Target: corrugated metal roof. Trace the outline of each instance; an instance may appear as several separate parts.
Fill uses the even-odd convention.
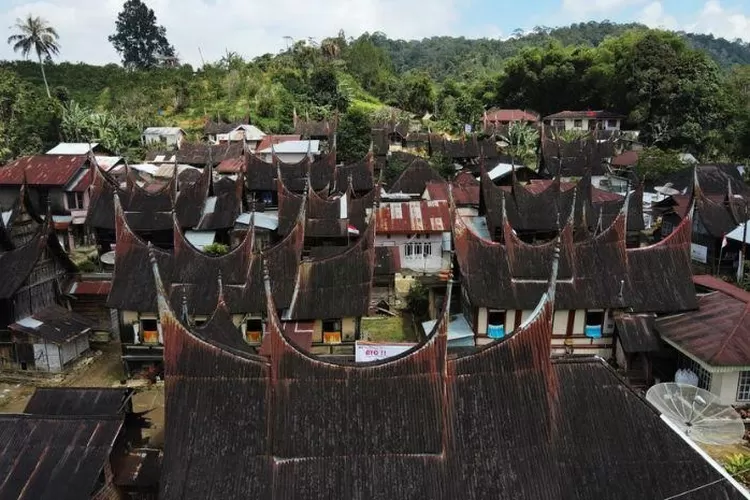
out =
[[[266,135],[264,132],[254,125],[240,125],[234,130],[242,128],[245,132],[245,141],[261,141]]]
[[[205,246],[213,244],[215,240],[216,232],[214,231],[185,231],[185,238],[195,247],[202,250]]]
[[[72,283],[68,291],[69,294],[76,295],[101,295],[105,296],[108,295],[111,289],[111,281],[81,281]]]
[[[294,141],[287,141],[276,144],[272,147],[267,147],[256,152],[265,154],[274,152],[280,154],[298,154],[310,152],[314,154],[319,152],[320,140],[298,140]]]
[[[185,132],[181,128],[177,127],[147,127],[142,134],[147,135],[177,135]]]
[[[505,177],[511,174],[514,167],[512,164],[504,163],[501,162],[492,169],[487,173],[490,179],[494,181],[494,180]],[[515,165],[516,170],[526,169],[527,167],[523,165]]]
[[[380,206],[376,218],[376,232],[380,234],[388,233],[393,234],[428,233],[438,233],[450,231],[450,214],[448,202],[442,201],[416,201],[401,203],[385,203]]]
[[[21,158],[10,163],[0,169],[0,185],[21,185],[24,181],[24,172],[26,181],[29,185],[44,186],[65,186],[86,166],[88,159],[86,155],[36,155]]]
[[[117,156],[94,156],[95,160],[99,167],[106,172],[110,170],[115,166],[123,162],[123,157]]]
[[[285,135],[268,135],[264,137],[258,145],[256,150],[262,150],[268,148],[273,144],[278,144],[289,141],[298,141],[301,139],[301,135],[292,134]]]
[[[522,121],[535,122],[539,120],[539,116],[533,113],[524,110],[516,109],[494,109],[496,110],[491,110],[486,113],[484,119],[491,122],[509,122]]]
[[[251,221],[254,217],[255,227],[260,228],[271,230],[277,230],[279,223],[277,212],[261,212],[255,213],[249,212],[239,215],[235,222],[236,224],[250,225]]]
[[[59,143],[59,144],[45,153],[48,155],[85,155],[95,148],[99,146],[99,143]]]

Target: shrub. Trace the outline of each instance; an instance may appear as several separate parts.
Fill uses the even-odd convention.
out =
[[[203,247],[203,252],[209,255],[214,256],[219,256],[227,254],[229,250],[228,246],[220,243],[213,243]]]

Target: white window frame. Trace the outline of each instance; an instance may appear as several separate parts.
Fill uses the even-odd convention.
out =
[[[736,400],[739,401],[746,402],[750,401],[750,371],[740,371],[738,374],[738,386]]]

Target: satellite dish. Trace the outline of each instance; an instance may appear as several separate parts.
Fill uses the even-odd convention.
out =
[[[105,253],[100,256],[100,260],[103,264],[108,265],[114,265],[115,261],[115,251],[110,251]]]
[[[646,398],[657,410],[693,440],[701,443],[713,445],[728,445],[740,442],[745,431],[741,416],[730,406],[721,405],[717,396],[705,390],[691,385],[674,383],[662,383],[654,386],[647,391]]]

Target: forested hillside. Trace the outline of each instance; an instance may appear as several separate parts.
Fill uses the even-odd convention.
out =
[[[291,130],[293,113],[318,117],[338,113],[343,125],[339,149],[343,160],[355,160],[370,143],[366,135],[370,125],[390,118],[393,113],[414,118],[431,113],[430,130],[459,135],[467,123],[479,127],[485,110],[494,107],[533,109],[543,115],[566,109],[608,109],[628,115],[627,126],[641,131],[641,139],[648,145],[691,152],[706,160],[740,160],[750,157],[750,46],[702,35],[675,34],[631,25],[588,23],[553,29],[538,29],[533,33],[503,41],[439,37],[421,41],[394,41],[379,33],[347,38],[343,32],[318,42],[299,41],[280,54],[267,54],[249,61],[232,52],[197,69],[170,59],[168,67],[152,57],[146,65],[93,65],[48,62],[44,65],[52,99],[47,99],[39,64],[31,61],[0,62],[0,161],[40,151],[60,140],[97,140],[115,151],[138,159],[140,130],[148,125],[179,125],[197,140],[206,118],[229,120],[247,118],[268,132],[285,133]]]

